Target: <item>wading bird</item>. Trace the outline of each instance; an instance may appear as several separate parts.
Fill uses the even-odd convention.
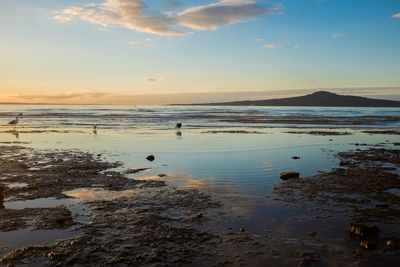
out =
[[[16,125],[18,122],[18,117],[16,117],[15,120],[10,121],[8,124],[11,125]]]

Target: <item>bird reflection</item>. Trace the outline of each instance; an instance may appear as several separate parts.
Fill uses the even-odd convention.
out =
[[[179,138],[183,137],[182,136],[182,132],[178,130],[177,132],[176,130],[176,136]]]
[[[15,136],[17,140],[19,137],[19,132],[15,130],[10,133]]]

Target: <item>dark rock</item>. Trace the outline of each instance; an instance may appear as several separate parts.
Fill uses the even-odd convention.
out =
[[[154,155],[150,155],[145,158],[149,161],[154,161],[155,159]]]
[[[309,236],[313,237],[317,235],[317,232],[313,231],[312,231],[305,233]]]
[[[292,159],[293,159],[297,160],[301,158],[298,156],[293,156]]]
[[[176,128],[181,128],[182,127],[182,123],[180,122],[179,121],[176,125]]]
[[[351,161],[343,159],[341,161],[340,159],[339,165],[342,166],[348,166],[351,162]]]
[[[301,173],[295,172],[283,172],[280,174],[280,178],[283,180],[295,179],[299,178],[300,174]]]
[[[158,174],[159,177],[164,177],[168,175],[165,174]]]
[[[239,232],[245,232],[245,229],[243,228],[238,229],[241,231]]]
[[[361,237],[374,237],[378,236],[379,232],[379,228],[377,226],[368,224],[350,223],[348,230],[351,235]]]
[[[132,168],[128,169],[125,171],[125,174],[133,174],[144,171],[152,168],[144,168],[130,169]]]

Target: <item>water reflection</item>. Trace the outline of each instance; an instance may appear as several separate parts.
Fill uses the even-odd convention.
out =
[[[81,188],[73,190],[63,192],[66,196],[72,197],[78,200],[83,202],[101,200],[111,200],[122,197],[127,197],[132,196],[138,193],[140,191],[137,189],[128,190],[120,191],[112,191],[106,190],[99,188]]]
[[[12,130],[14,131],[10,131],[11,134],[15,136],[16,139],[19,139],[19,132],[16,130]]]

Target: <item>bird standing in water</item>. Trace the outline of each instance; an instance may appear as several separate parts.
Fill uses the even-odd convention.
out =
[[[16,117],[15,120],[10,121],[8,124],[11,125],[16,125],[18,122],[18,117]]]

